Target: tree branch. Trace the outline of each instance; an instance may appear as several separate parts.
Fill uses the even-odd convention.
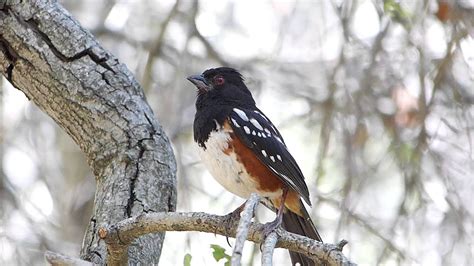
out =
[[[248,230],[251,223],[251,221],[254,216],[255,209],[257,206],[260,200],[259,196],[255,193],[252,193],[250,197],[247,201],[241,215],[237,229],[236,236],[236,241],[234,245],[234,248],[232,256],[232,266],[241,266],[241,260],[244,244],[248,234]]]
[[[57,266],[92,266],[93,264],[87,261],[82,260],[77,258],[73,258],[62,254],[56,253],[50,251],[46,251],[45,254],[45,258],[51,266]]]
[[[234,237],[236,234],[238,224],[236,220],[232,222],[230,230],[227,230],[221,225],[226,221],[225,216],[218,216],[200,212],[188,213],[152,213],[144,214],[121,221],[114,225],[100,228],[100,237],[105,240],[108,246],[121,246],[124,250],[135,239],[146,234],[168,231],[197,231],[229,236]],[[276,233],[279,237],[275,246],[304,254],[310,257],[315,258],[330,265],[355,265],[346,258],[340,250],[340,246],[326,243],[322,243],[309,238],[278,229]],[[258,243],[262,243],[263,239],[263,224],[251,223],[249,229],[248,240]]]
[[[273,254],[273,252],[278,241],[278,235],[274,232],[273,232],[268,235],[263,244],[262,253],[262,266],[272,266],[273,264],[272,260]]]

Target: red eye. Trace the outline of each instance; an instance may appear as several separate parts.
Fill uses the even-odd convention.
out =
[[[222,76],[218,76],[214,79],[214,83],[217,85],[221,85],[225,83],[225,81],[223,77]]]

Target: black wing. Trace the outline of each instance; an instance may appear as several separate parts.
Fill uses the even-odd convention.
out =
[[[309,192],[302,173],[299,167],[294,159],[287,149],[282,137],[276,128],[266,116],[258,110],[254,110],[234,108],[230,116],[230,123],[233,130],[242,142],[253,151],[260,160],[288,186],[298,192],[307,203],[311,205],[309,197]]]

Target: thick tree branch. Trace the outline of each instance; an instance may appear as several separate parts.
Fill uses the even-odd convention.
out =
[[[11,83],[58,123],[71,137],[86,155],[87,160],[95,175],[97,183],[94,209],[82,246],[81,257],[86,260],[101,264],[105,262],[107,257],[106,245],[97,235],[99,226],[118,222],[129,217],[152,211],[174,211],[176,197],[175,160],[168,140],[146,101],[142,90],[128,69],[113,56],[100,46],[91,34],[83,28],[55,1],[38,0],[40,1],[8,1],[0,6],[0,71]],[[125,255],[131,263],[158,264],[164,233],[152,235],[148,235],[136,240],[130,247]]]
[[[124,220],[108,227],[101,227],[100,232],[100,237],[104,239],[108,246],[119,246],[124,249],[137,238],[147,234],[168,231],[195,231],[219,234],[235,237],[238,225],[237,221],[234,220],[229,231],[221,225],[226,221],[226,217],[208,214],[206,213],[196,212],[194,213],[152,213],[144,214]],[[355,265],[342,254],[340,246],[316,241],[309,238],[290,233],[279,228],[275,233],[279,236],[276,247],[284,248],[293,251],[298,252],[317,259],[330,265]],[[263,224],[251,223],[249,229],[248,240],[258,243],[262,243],[263,239]]]

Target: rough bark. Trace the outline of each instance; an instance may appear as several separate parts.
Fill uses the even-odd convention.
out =
[[[0,71],[11,83],[58,123],[72,138],[86,155],[89,164],[95,174],[97,185],[94,210],[82,245],[81,257],[86,260],[103,264],[107,255],[106,245],[97,235],[98,228],[102,225],[113,224],[124,219],[151,211],[164,212],[175,210],[176,195],[175,160],[168,140],[147,103],[141,88],[128,69],[113,56],[101,47],[90,33],[84,29],[55,1],[0,1]],[[130,245],[128,261],[133,264],[140,262],[144,265],[156,264],[159,260],[164,233],[142,236]]]
[[[195,231],[204,232],[234,237],[237,235],[239,219],[228,220],[228,216],[220,216],[199,212],[186,213],[174,212],[172,213],[150,213],[130,218],[108,227],[101,227],[99,234],[107,243],[115,248],[120,249],[120,246],[125,247],[137,237],[151,233],[165,231]],[[265,247],[265,253],[268,253],[268,248],[278,247],[301,253],[321,261],[321,265],[328,265],[332,266],[341,265],[349,266],[356,265],[345,257],[342,250],[347,241],[343,240],[336,245],[328,243],[319,242],[313,239],[288,232],[280,228],[275,231],[275,234],[268,239],[264,239],[264,235],[263,230],[265,225],[257,223],[251,222],[248,228],[247,240],[257,243],[262,243],[267,240],[275,242],[267,245],[271,247]],[[228,227],[222,225],[227,223]]]

